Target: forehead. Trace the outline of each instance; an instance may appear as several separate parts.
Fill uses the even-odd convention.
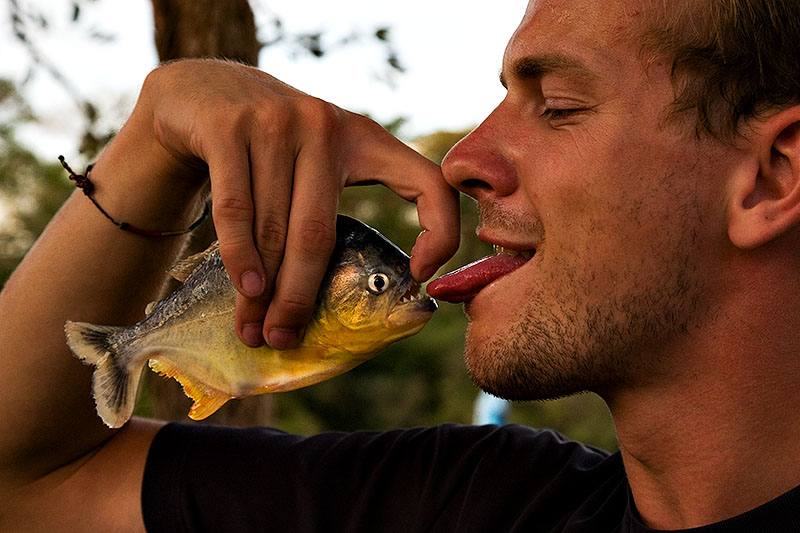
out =
[[[561,63],[565,70],[572,70],[575,75],[582,75],[619,69],[634,63],[641,64],[640,32],[644,0],[530,0],[522,21],[510,40],[506,50],[504,72],[511,63],[526,57],[544,56],[556,59],[555,63]]]

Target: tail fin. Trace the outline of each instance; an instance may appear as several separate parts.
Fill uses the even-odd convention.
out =
[[[77,358],[86,364],[95,366],[92,382],[93,393],[98,414],[108,427],[119,428],[132,416],[141,372],[141,368],[136,368],[132,373],[128,368],[131,362],[130,355],[123,352],[112,341],[113,337],[125,328],[121,327],[101,326],[80,322],[68,321],[65,326],[67,343]]]

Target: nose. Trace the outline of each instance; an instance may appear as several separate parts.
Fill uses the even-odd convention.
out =
[[[442,163],[442,171],[446,181],[453,187],[479,200],[491,196],[506,196],[512,194],[517,186],[516,170],[509,152],[512,141],[507,127],[509,122],[503,120],[501,105],[474,130],[460,141],[447,153]]]

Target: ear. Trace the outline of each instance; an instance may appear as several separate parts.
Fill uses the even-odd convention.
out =
[[[769,242],[800,222],[800,105],[779,112],[756,124],[749,143],[754,149],[756,163],[736,176],[732,181],[728,205],[729,237],[734,245],[743,249],[752,249]]]

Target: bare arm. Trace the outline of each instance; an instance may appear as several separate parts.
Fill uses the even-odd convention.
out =
[[[76,193],[68,200],[13,275],[0,295],[0,343],[4,370],[0,376],[0,501],[9,503],[5,510],[0,503],[0,529],[64,515],[43,513],[41,509],[64,505],[71,500],[51,497],[56,493],[77,496],[91,493],[85,476],[78,475],[93,458],[88,453],[115,435],[96,416],[91,396],[89,369],[73,358],[65,344],[63,330],[66,319],[113,324],[130,324],[139,319],[144,305],[157,296],[165,279],[163,273],[181,250],[183,238],[150,239],[123,232],[110,224],[82,194]],[[195,214],[197,202],[183,199],[198,197],[200,180],[190,180],[161,183],[155,177],[169,175],[148,161],[154,147],[141,146],[141,152],[125,145],[134,140],[123,131],[92,172],[97,201],[117,217],[143,227],[180,228]],[[101,486],[127,471],[128,463],[143,464],[146,445],[118,457],[99,481]],[[121,506],[129,516],[134,505]],[[87,509],[72,502],[71,510]]]
[[[260,282],[249,298],[241,297],[237,307],[237,330],[249,323],[261,325],[270,302],[264,332],[276,328],[300,332],[308,320],[328,256],[318,250],[331,250],[337,199],[342,187],[365,180],[379,180],[419,206],[422,225],[432,230],[418,240],[413,267],[418,277],[441,264],[457,246],[457,206],[454,193],[443,184],[437,167],[395,140],[374,123],[307,96],[255,70],[229,64],[194,61],[161,67],[147,79],[134,113],[92,171],[98,202],[117,218],[147,229],[182,229],[200,213],[204,188],[210,175],[215,220],[226,267],[242,293],[242,274],[253,271]],[[0,381],[0,527],[52,517],[61,524],[120,526],[142,529],[139,493],[144,459],[157,425],[137,420],[115,433],[101,424],[89,393],[90,371],[71,356],[64,340],[63,325],[67,319],[109,324],[131,324],[140,318],[145,304],[159,295],[166,271],[183,249],[182,238],[146,238],[121,231],[109,223],[81,193],[68,200],[0,294],[0,341],[3,370]]]

